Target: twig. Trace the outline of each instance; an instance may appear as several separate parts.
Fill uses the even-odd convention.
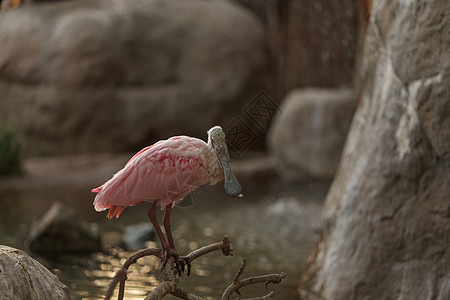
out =
[[[245,258],[244,258],[240,268],[238,272],[236,274],[233,279],[233,283],[235,283],[239,281],[239,277],[241,276],[243,272],[247,262]],[[240,294],[237,289],[236,292],[237,292],[239,296]]]
[[[254,276],[240,280],[239,279],[243,272],[246,265],[246,259],[244,259],[239,270],[235,276],[234,275],[233,281],[225,290],[222,296],[221,300],[228,300],[234,291],[240,296],[239,288],[249,285],[259,283],[266,282],[266,289],[268,283],[280,283],[285,277],[285,273],[276,273],[257,276]],[[264,297],[256,298],[252,299],[269,299],[274,295],[270,293]]]

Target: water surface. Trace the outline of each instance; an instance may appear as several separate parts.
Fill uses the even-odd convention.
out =
[[[200,296],[218,299],[239,268],[243,258],[247,258],[247,266],[241,278],[269,273],[285,272],[287,276],[280,285],[269,285],[269,289],[274,290],[278,299],[294,299],[300,273],[308,255],[318,238],[322,202],[327,190],[327,184],[293,186],[279,183],[274,177],[263,180],[242,182],[245,198],[231,198],[226,196],[220,184],[214,187],[205,187],[196,193],[193,200],[188,198],[172,211],[172,228],[178,252],[182,255],[202,246],[222,240],[225,234],[230,237],[234,256],[225,258],[220,252],[211,253],[194,261],[190,278],[183,275],[179,286]],[[87,186],[78,184],[72,186],[68,183],[40,186],[35,185],[4,187],[0,190],[1,205],[0,216],[0,243],[26,250],[26,239],[31,227],[50,207],[54,201],[61,202],[74,210],[80,218],[97,224],[104,240],[104,252],[82,256],[66,255],[54,257],[40,257],[33,253],[29,253],[53,271],[68,286],[72,299],[101,299],[111,279],[127,257],[135,252],[122,249],[117,240],[126,225],[148,222],[147,212],[151,205],[145,204],[127,208],[118,220],[106,220],[106,212],[98,213],[92,208],[93,195],[89,190],[96,185]],[[159,259],[147,256],[132,266],[126,286],[125,299],[143,299],[161,280]],[[240,289],[243,298],[261,296],[268,293],[263,284]],[[146,244],[152,247],[159,247],[159,240]]]

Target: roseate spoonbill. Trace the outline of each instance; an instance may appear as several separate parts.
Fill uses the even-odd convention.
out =
[[[165,255],[162,267],[163,269],[169,256],[174,256],[177,270],[180,275],[186,263],[188,267],[188,276],[190,271],[190,263],[186,257],[179,257],[176,251],[171,231],[170,216],[173,207],[193,190],[207,183],[214,185],[224,179],[224,189],[226,194],[233,197],[238,196],[242,197],[242,188],[231,169],[229,161],[229,155],[224,132],[220,126],[214,126],[208,132],[208,143],[196,138],[185,136],[179,136],[160,141],[141,150],[130,159],[127,164],[108,181],[101,186],[91,190],[97,194],[93,203],[96,211],[102,211],[109,209],[107,216],[109,218],[118,217],[127,206],[132,206],[145,202],[153,202],[148,214],[149,218],[153,225],[161,242]],[[158,205],[165,211],[163,220],[167,241],[156,218],[156,210]]]

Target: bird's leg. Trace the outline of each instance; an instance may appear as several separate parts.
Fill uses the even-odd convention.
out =
[[[180,257],[177,253],[175,249],[175,246],[171,230],[170,217],[172,207],[173,206],[169,205],[166,208],[165,213],[163,219],[163,224],[165,229],[169,244],[171,249],[170,250],[166,255],[171,255],[175,257],[175,261],[177,270],[180,276],[181,276],[181,271],[185,272],[184,271],[185,263],[188,267],[187,276],[191,275],[190,274],[190,270],[191,266],[188,258],[186,257]],[[180,259],[182,259],[181,263]]]
[[[166,233],[169,245],[172,249],[175,249],[175,246],[171,231],[170,216],[172,208],[173,207],[169,204],[170,205],[166,206],[165,213],[163,219],[163,223]]]
[[[151,208],[148,213],[149,218],[153,225],[160,240],[162,246],[164,250],[165,250],[169,249],[169,245],[166,240],[157,220],[156,215],[156,211],[157,207],[156,202],[153,202],[153,204]]]

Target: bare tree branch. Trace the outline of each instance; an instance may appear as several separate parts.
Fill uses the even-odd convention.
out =
[[[285,277],[285,273],[276,273],[257,276],[254,276],[240,280],[239,281],[239,277],[241,276],[246,265],[246,259],[244,259],[239,270],[235,276],[234,275],[233,281],[225,290],[222,296],[221,300],[229,300],[229,299],[233,292],[235,292],[240,296],[239,288],[249,285],[259,283],[266,282],[266,288],[268,283],[280,283]],[[269,292],[269,294],[263,297],[257,298],[252,299],[271,299],[269,298],[264,298],[273,296]]]
[[[241,299],[244,300],[272,300],[275,294],[272,290],[270,293],[266,295],[261,297],[251,298]]]
[[[111,283],[110,284],[106,293],[105,300],[111,299],[114,290],[118,282],[120,282],[119,293],[118,299],[123,300],[125,283],[127,279],[128,268],[133,264],[140,258],[151,255],[158,257],[163,260],[164,254],[162,249],[152,248],[146,248],[148,249],[141,250],[137,252],[128,258],[121,269],[117,271]]]
[[[189,254],[187,256],[190,262],[201,256],[202,256],[210,252],[221,250],[225,257],[226,256],[233,256],[232,251],[230,243],[228,236],[225,235],[222,241],[206,246],[203,247],[195,250]]]
[[[161,299],[166,295],[170,293],[175,289],[176,283],[171,281],[163,281],[163,282],[159,284],[156,288],[149,293],[145,299],[146,300],[157,300]]]
[[[181,299],[190,300],[204,300],[204,298],[198,296],[192,293],[186,291],[176,286],[173,292],[171,292],[171,295],[175,296]]]
[[[175,266],[175,257],[170,257],[162,271],[163,275],[163,281],[148,294],[145,300],[159,300],[168,294],[170,294],[181,299],[192,300],[205,300],[203,298],[184,290],[178,286],[179,276]],[[120,282],[118,300],[123,300],[124,295],[125,283],[127,279],[128,268],[139,259],[146,256],[155,256],[163,260],[164,258],[164,253],[163,249],[149,248],[137,252],[128,258],[121,269],[117,271],[106,293],[105,299],[109,300],[112,296],[114,289]],[[222,296],[222,300],[229,298],[233,292],[240,294],[238,288],[257,283],[266,282],[266,288],[268,283],[279,283],[285,277],[285,273],[273,274],[269,274],[251,277],[241,280],[239,278],[242,274],[246,265],[246,260],[244,259],[239,270],[233,279],[233,282],[227,287]],[[189,263],[201,256],[211,252],[221,250],[225,256],[233,256],[229,238],[225,235],[222,241],[203,247],[193,251],[186,256]],[[273,298],[275,293],[271,292],[264,296],[246,300],[267,300]]]

